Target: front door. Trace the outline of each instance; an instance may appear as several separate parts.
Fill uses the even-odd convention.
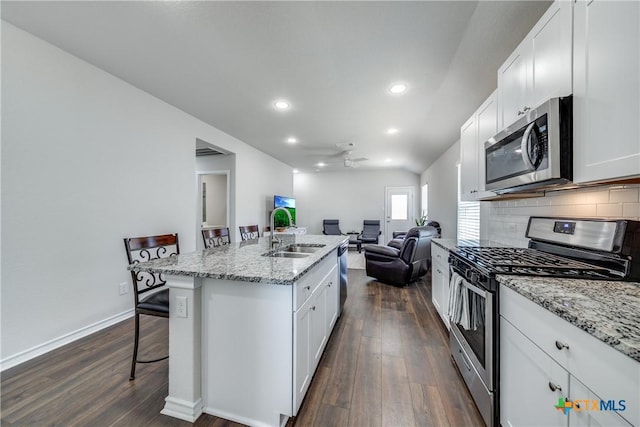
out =
[[[385,224],[384,228],[385,238],[384,244],[392,239],[392,235],[394,231],[406,231],[415,226],[415,208],[414,187],[385,187]]]

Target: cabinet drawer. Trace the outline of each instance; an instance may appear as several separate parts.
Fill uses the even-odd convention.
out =
[[[627,356],[507,287],[500,285],[500,314],[565,369],[605,400],[626,400],[626,410],[619,414],[633,425],[640,425],[640,363]],[[556,344],[569,346],[559,349]]]
[[[317,286],[321,284],[328,271],[337,265],[338,261],[336,251],[333,251],[303,276],[294,284],[293,303],[294,311],[298,310],[302,305],[311,295]]]
[[[434,243],[433,242],[431,246],[432,256],[432,264],[441,263],[440,265],[447,265],[448,261],[449,251],[441,247]]]

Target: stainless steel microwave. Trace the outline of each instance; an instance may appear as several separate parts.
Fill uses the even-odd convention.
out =
[[[542,189],[563,185],[572,182],[572,111],[572,97],[553,98],[536,108],[524,113],[523,117],[484,143],[485,167],[485,188],[500,193],[509,193]]]

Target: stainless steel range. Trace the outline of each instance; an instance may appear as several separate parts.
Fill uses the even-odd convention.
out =
[[[584,279],[640,281],[640,222],[628,220],[608,220],[530,217],[526,235],[530,239],[528,248],[460,246],[451,251],[449,261],[451,272],[449,313],[451,324],[450,347],[452,356],[468,387],[487,426],[498,426],[499,382],[499,333],[498,326],[499,300],[497,275],[528,275]]]

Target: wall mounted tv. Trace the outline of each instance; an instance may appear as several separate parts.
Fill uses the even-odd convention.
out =
[[[289,197],[284,196],[274,195],[274,208],[283,207],[287,209],[291,215],[293,222],[292,226],[296,224],[296,203],[295,198]],[[286,213],[279,211],[274,214],[274,227],[284,227],[289,226],[289,222]]]

